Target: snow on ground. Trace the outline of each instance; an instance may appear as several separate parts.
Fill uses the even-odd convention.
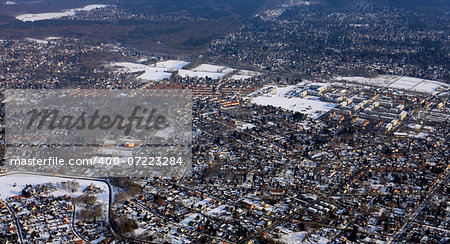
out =
[[[224,209],[228,207],[228,205],[221,205],[217,207],[212,209],[205,213],[205,215],[209,216],[213,216],[215,217],[220,216],[225,213],[228,212]]]
[[[189,224],[193,222],[197,222],[197,219],[195,218],[199,217],[199,218],[203,215],[197,213],[191,214],[179,223],[187,227],[187,226],[191,226]]]
[[[140,75],[138,78],[145,80],[153,81],[157,81],[165,79],[170,78],[171,74],[171,73],[155,71],[156,70],[146,70],[144,74]]]
[[[146,65],[128,62],[117,62],[112,64],[112,66],[118,67],[122,68],[118,71],[134,73],[137,72],[145,72],[137,77],[137,78],[149,81],[157,81],[162,80],[166,78],[171,78],[169,77],[173,74],[169,72],[166,72],[168,68],[154,67]]]
[[[313,235],[314,241],[313,243],[322,244],[326,244],[330,243],[330,240],[325,237],[320,236],[316,235]]]
[[[245,70],[239,70],[237,73],[231,76],[231,79],[240,80],[245,80],[251,78],[255,76],[257,76],[261,75],[261,73],[253,71]]]
[[[256,127],[256,125],[249,123],[240,122],[237,124],[237,128],[243,130],[247,129],[251,129],[255,127]]]
[[[193,71],[202,72],[221,73],[230,73],[234,71],[234,69],[223,66],[214,65],[208,64],[202,64],[192,69]]]
[[[108,216],[109,202],[109,189],[108,185],[104,182],[94,180],[82,179],[69,178],[65,177],[51,176],[47,176],[35,174],[11,173],[13,174],[0,175],[0,199],[5,199],[21,195],[22,189],[24,189],[28,183],[33,186],[40,185],[48,183],[52,183],[56,190],[49,194],[55,196],[60,196],[67,195],[73,198],[75,198],[83,194],[83,190],[85,189],[90,185],[100,188],[103,192],[96,194],[95,195],[98,201],[102,206],[105,211],[105,215],[103,216]],[[61,188],[57,183],[65,182],[69,181],[75,181],[79,183],[78,191],[74,192],[66,189]]]
[[[232,74],[231,79],[238,80],[244,80],[252,78],[253,76],[246,75],[242,75],[236,74],[237,75],[233,75]]]
[[[49,42],[50,41],[46,40],[31,38],[26,38],[27,41],[32,42],[38,43],[41,44],[48,44]]]
[[[223,77],[228,73],[219,73],[209,72],[205,72],[190,70],[186,70],[181,69],[177,71],[179,72],[178,73],[182,78],[189,77],[205,78],[207,77],[213,79],[218,79]]]
[[[314,200],[317,200],[318,199],[318,195],[314,194],[303,194],[304,196],[310,198]]]
[[[164,138],[169,138],[172,134],[173,136],[174,130],[174,128],[173,127],[170,127],[166,128],[162,130],[158,130],[158,131],[155,135],[155,137]]]
[[[178,75],[184,78],[190,77],[218,79],[237,71],[233,79],[245,79],[260,75],[260,73],[247,70],[236,70],[228,67],[208,64],[202,64],[191,70],[181,69],[190,62],[175,60],[165,60],[167,61],[162,61],[155,64],[149,65],[127,62],[122,62],[112,63],[111,66],[120,68],[118,72],[144,72],[143,74],[136,77],[148,81],[158,81],[170,77],[172,73],[178,71]]]
[[[291,233],[283,234],[282,236],[279,240],[283,242],[283,243],[290,244],[302,243],[305,236],[308,232],[289,232]]]
[[[16,2],[12,1],[6,1],[5,4],[8,5],[13,5],[18,4]]]
[[[425,81],[412,88],[412,90],[420,92],[429,93],[433,93],[437,90],[442,86],[442,83],[429,80],[423,80]]]
[[[55,41],[61,39],[60,37],[48,37],[44,39],[28,38],[24,39],[28,41],[30,42],[33,42],[41,44],[55,43]]]
[[[133,233],[134,233],[135,236],[139,236],[145,233],[146,229],[142,228],[137,228],[139,229],[135,229]]]
[[[299,86],[287,86],[285,87],[276,87],[268,93],[259,96],[251,99],[251,102],[255,103],[259,105],[269,105],[303,113],[308,114],[314,118],[316,118],[327,112],[338,105],[320,101],[317,100],[308,99],[308,97],[304,98],[295,97],[289,98],[284,95],[292,90],[297,88]]]
[[[55,36],[51,36],[44,39],[47,40],[59,40],[63,38]]]
[[[181,69],[178,71],[180,76],[185,77],[193,77],[204,78],[208,77],[212,79],[218,79],[223,77],[235,71],[234,70],[234,69],[228,67],[215,65],[207,64],[202,64],[190,70],[181,70]]]
[[[34,186],[39,184],[43,184],[51,182],[55,186],[56,183],[61,182],[74,181],[78,182],[80,186],[79,191],[75,192],[67,191],[59,189],[50,194],[57,196],[66,194],[72,197],[77,197],[82,194],[82,190],[92,184],[98,187],[104,192],[96,195],[99,201],[107,205],[109,200],[109,189],[106,183],[100,181],[68,178],[54,176],[50,176],[16,173],[16,174],[0,175],[0,199],[4,199],[20,195],[23,188],[25,188],[28,183]],[[14,183],[16,185],[14,188]]]
[[[54,19],[68,16],[72,16],[76,14],[77,11],[90,11],[95,9],[102,8],[106,7],[107,5],[98,4],[94,4],[92,5],[88,5],[82,8],[69,9],[64,11],[65,12],[53,12],[45,13],[29,14],[25,14],[17,16],[15,18],[24,22],[31,22],[43,20]]]
[[[121,70],[125,71],[130,72],[136,72],[143,71],[147,68],[149,68],[151,67],[143,64],[140,64],[128,62],[117,62],[112,64],[112,66],[114,66],[119,67],[124,69]]]
[[[168,60],[166,61],[162,61],[155,64],[155,67],[165,68],[174,69],[181,69],[188,64],[190,63],[185,61],[172,60]]]
[[[388,85],[388,87],[393,88],[395,88],[409,90],[413,87],[417,85],[424,80],[422,79],[420,79],[408,77],[403,77],[399,79]]]
[[[239,69],[238,74],[242,75],[246,75],[253,76],[261,75],[261,73],[259,72],[247,70],[240,70]]]
[[[379,76],[375,78],[355,77],[340,77],[336,78],[337,80],[344,81],[344,80],[361,84],[364,84],[378,86],[386,86],[390,84],[399,78],[400,77],[394,76]]]
[[[355,77],[339,77],[335,80],[342,81],[348,81],[357,83],[362,84],[385,87],[396,89],[401,89],[405,90],[421,92],[433,94],[442,87],[450,88],[450,85],[445,83],[436,81],[420,79],[421,78],[406,77],[386,75],[382,75],[375,78]]]

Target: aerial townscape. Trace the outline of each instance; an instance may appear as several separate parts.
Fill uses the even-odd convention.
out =
[[[393,0],[147,0],[94,0],[52,1],[4,0],[0,5],[0,96],[2,103],[0,113],[0,243],[235,243],[239,244],[318,243],[419,243],[450,244],[450,6],[446,0]],[[40,91],[34,98],[55,90],[61,98],[46,101],[82,101],[66,106],[73,111],[80,111],[94,105],[92,99],[106,108],[115,107],[126,117],[133,108],[128,102],[149,90],[165,98],[159,107],[173,109],[164,115],[168,122],[183,129],[161,127],[150,132],[138,130],[122,135],[115,131],[102,134],[98,141],[84,141],[89,150],[83,152],[96,160],[93,168],[42,169],[26,160],[27,167],[11,167],[11,157],[36,157],[50,154],[49,161],[62,160],[77,151],[78,135],[67,127],[67,135],[58,130],[39,132],[11,127],[12,121],[27,120],[25,113],[12,112],[7,108],[13,105],[63,108],[64,104],[41,104],[32,99],[7,96],[12,91]],[[149,170],[141,159],[147,147],[154,147],[162,153],[184,151],[183,157],[167,157],[169,171]],[[103,97],[105,89],[119,95],[121,104],[116,105]],[[126,166],[119,174],[106,159],[116,159]],[[176,99],[169,96],[171,89],[179,92]],[[54,143],[54,137],[71,142]],[[185,96],[191,100],[176,104]],[[129,168],[138,161],[142,167]],[[88,134],[98,133],[90,128]]]

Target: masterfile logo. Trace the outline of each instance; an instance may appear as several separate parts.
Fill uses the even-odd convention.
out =
[[[161,145],[172,144],[190,145],[192,126],[190,117],[192,112],[191,92],[184,90],[86,90],[80,89],[40,90],[30,89],[26,90],[7,90],[5,102],[6,114],[6,144],[15,144],[38,145],[46,144],[59,145],[81,145],[102,144],[107,139],[119,140],[124,137],[129,137],[139,141],[143,144]]]
[[[150,176],[174,176],[183,172],[191,162],[192,124],[192,98],[189,90],[148,90],[144,89],[128,90],[64,89],[45,90],[25,89],[23,90],[7,90],[5,96],[5,124],[6,160],[9,170],[20,170],[71,175],[152,177]],[[59,164],[53,163],[56,157]]]
[[[125,135],[129,136],[133,127],[133,123],[136,122],[136,129],[144,129],[148,131],[161,130],[169,127],[167,120],[164,115],[159,115],[155,116],[157,109],[154,108],[150,110],[141,106],[135,106],[131,112],[131,115],[127,117],[117,114],[112,117],[107,114],[101,114],[100,110],[95,110],[93,115],[89,116],[83,111],[76,119],[74,115],[68,114],[61,114],[61,111],[57,109],[50,110],[44,109],[40,110],[34,109],[26,113],[29,117],[28,123],[26,128],[29,130],[35,128],[41,130],[45,125],[49,130],[60,129],[64,129],[69,130],[73,129],[80,130],[93,130],[97,129],[106,130],[110,130],[114,128],[118,130],[123,130]],[[143,115],[139,115],[140,111]]]

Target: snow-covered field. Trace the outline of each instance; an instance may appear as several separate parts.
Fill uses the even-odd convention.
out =
[[[251,78],[255,76],[261,75],[261,73],[253,71],[245,70],[239,70],[237,73],[231,76],[231,79],[238,80],[243,80]]]
[[[165,68],[174,69],[181,69],[188,64],[190,63],[185,61],[172,60],[168,60],[166,61],[162,61],[155,64],[155,67]]]
[[[229,67],[215,65],[207,64],[202,64],[192,69],[193,71],[202,72],[221,73],[230,73],[234,71],[232,68],[227,68]]]
[[[202,64],[190,70],[186,69],[182,69],[190,62],[175,60],[165,60],[152,65],[148,65],[128,62],[118,62],[110,64],[113,67],[119,67],[118,72],[145,72],[137,77],[138,78],[147,81],[158,81],[170,77],[173,73],[178,71],[178,75],[184,78],[190,77],[218,79],[230,74],[236,72],[230,79],[247,79],[261,74],[260,73],[247,70],[237,70],[224,66],[208,64]]]
[[[46,40],[31,38],[26,38],[27,41],[32,42],[38,43],[41,44],[48,44],[49,42],[50,41]]]
[[[336,104],[323,102],[322,101],[314,100],[314,97],[308,97],[304,98],[296,97],[286,97],[285,95],[290,91],[297,88],[299,86],[288,86],[284,87],[274,87],[269,92],[253,98],[250,101],[259,105],[269,105],[303,113],[308,114],[312,117],[316,118],[332,109],[337,106]]]
[[[356,77],[339,77],[335,80],[342,81],[348,81],[357,83],[362,84],[385,87],[396,89],[400,89],[420,92],[433,94],[442,87],[450,87],[450,85],[445,83],[436,81],[420,79],[421,78],[406,77],[385,75],[374,78]]]
[[[17,16],[15,18],[24,22],[31,22],[43,20],[54,19],[68,16],[72,16],[76,14],[77,11],[90,11],[92,10],[106,7],[108,5],[98,4],[94,4],[92,5],[88,5],[82,8],[69,9],[62,12],[37,13],[35,14],[25,14]]]
[[[411,89],[414,91],[430,93],[434,93],[436,91],[441,87],[450,87],[450,85],[440,82],[428,80],[424,80],[424,81],[418,84],[414,87]]]
[[[244,75],[235,74],[237,75],[233,75],[232,74],[231,79],[238,80],[243,80],[248,79],[253,77],[254,76]]]
[[[106,183],[100,181],[79,179],[66,178],[54,176],[48,176],[28,174],[12,174],[4,175],[0,176],[0,199],[4,199],[20,195],[23,188],[25,188],[28,183],[34,186],[40,184],[51,183],[55,186],[61,182],[74,181],[78,182],[80,186],[78,191],[74,192],[59,189],[51,193],[53,195],[58,196],[67,194],[72,197],[76,197],[82,194],[82,190],[92,184],[100,188],[104,192],[96,195],[99,201],[107,206],[109,199],[109,189]]]
[[[218,79],[223,77],[228,73],[224,73],[206,72],[190,70],[185,70],[181,69],[177,71],[179,75],[184,78],[189,77],[205,78],[207,77],[213,79]]]
[[[140,64],[128,62],[116,62],[118,63],[113,63],[112,66],[119,67],[119,72],[127,72],[131,73],[140,72],[145,72],[137,77],[143,80],[151,81],[150,80],[154,81],[158,81],[167,78],[171,78],[169,77],[173,74],[169,72],[165,72],[169,69],[168,68],[158,67],[149,66],[144,64]]]
[[[180,70],[178,71],[180,76],[185,77],[193,77],[204,78],[208,77],[212,79],[218,79],[223,77],[228,74],[232,73],[234,70],[230,68],[224,66],[220,66],[208,64],[202,64],[190,70]]]
[[[356,83],[363,84],[371,85],[376,86],[386,86],[390,84],[399,78],[400,77],[394,76],[379,76],[375,78],[354,77],[341,77],[335,78],[338,80],[354,82]]]

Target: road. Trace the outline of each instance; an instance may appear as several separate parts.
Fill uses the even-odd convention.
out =
[[[252,235],[249,236],[245,238],[239,242],[237,243],[243,244],[261,235],[266,232],[270,231],[279,226],[286,223],[290,220],[298,215],[298,214],[317,203],[326,200],[331,197],[337,192],[350,182],[361,173],[364,169],[365,168],[360,168],[360,169],[356,171],[343,182],[333,190],[330,192],[322,196],[306,205],[302,208],[296,209],[298,210],[294,212],[283,219],[275,221],[270,225],[267,227],[261,229],[256,232]]]
[[[429,190],[427,195],[425,199],[422,202],[422,203],[416,206],[413,211],[409,212],[403,219],[404,223],[399,229],[393,236],[395,238],[399,238],[404,232],[409,224],[415,220],[424,207],[426,207],[430,202],[442,185],[447,183],[446,182],[450,179],[450,165],[448,165],[442,176],[441,176],[437,179]],[[388,244],[390,244],[394,241],[392,239],[388,241]]]
[[[7,172],[9,173],[0,174],[0,177],[17,174],[38,175],[44,176],[48,176],[62,178],[70,179],[87,180],[97,181],[105,183],[108,187],[108,193],[109,197],[108,206],[108,212],[107,212],[109,225],[111,233],[117,237],[121,238],[122,239],[130,240],[130,239],[119,234],[113,229],[111,212],[112,200],[113,197],[112,192],[112,187],[108,181],[106,179],[102,178],[85,177],[77,176],[78,177],[72,176],[59,175],[57,174],[52,175],[41,173],[40,173],[18,172]],[[23,237],[22,237],[20,225],[17,218],[14,213],[15,212],[12,212],[14,217],[16,221],[17,226],[19,235],[22,242],[23,244]]]

